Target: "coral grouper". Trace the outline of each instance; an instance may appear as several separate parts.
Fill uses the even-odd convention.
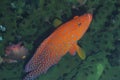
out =
[[[28,73],[25,77],[24,80],[33,80],[41,74],[46,72],[49,68],[55,64],[57,64],[64,55],[68,52],[70,52],[71,55],[75,55],[76,50],[77,51],[80,57],[83,59],[85,58],[85,55],[81,53],[80,49],[81,48],[77,46],[77,42],[84,34],[88,28],[90,23],[91,23],[92,17],[92,15],[88,13],[89,14],[85,14],[81,16],[75,16],[73,19],[62,25],[53,32],[49,37],[45,39],[37,49],[33,57],[32,58],[25,67],[25,72],[29,72]]]

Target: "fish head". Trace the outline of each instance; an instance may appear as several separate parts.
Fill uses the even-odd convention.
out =
[[[92,14],[88,13],[86,14],[85,14],[81,16],[75,16],[73,20],[74,20],[74,22],[75,34],[76,34],[81,38],[87,30],[92,20]]]

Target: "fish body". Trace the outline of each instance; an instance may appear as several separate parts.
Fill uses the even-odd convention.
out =
[[[25,72],[29,72],[28,73],[24,79],[25,80],[33,80],[41,74],[46,72],[50,67],[58,63],[63,56],[68,52],[70,52],[70,54],[74,55],[75,51],[76,51],[77,47],[76,48],[77,42],[80,38],[81,40],[81,38],[87,30],[90,24],[92,19],[92,15],[90,14],[85,14],[81,16],[76,16],[71,20],[65,23],[55,30],[49,37],[45,39],[37,49],[34,55],[31,59],[27,64],[25,67]]]

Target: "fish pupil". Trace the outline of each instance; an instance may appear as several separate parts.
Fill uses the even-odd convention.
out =
[[[81,23],[78,23],[79,28],[81,25]]]

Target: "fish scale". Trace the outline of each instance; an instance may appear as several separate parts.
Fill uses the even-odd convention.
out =
[[[36,70],[34,70],[28,74],[24,80],[28,80],[32,78],[32,80],[34,80],[36,77],[34,77],[39,75],[43,73],[46,73],[46,71],[48,70],[48,68],[52,66],[52,64],[53,64],[59,61],[58,58],[54,56],[52,59],[47,58],[48,56],[52,56],[49,54],[50,55],[44,56],[43,61],[42,60],[39,63],[40,66]],[[44,60],[45,58],[46,60]],[[31,75],[33,75],[31,76]],[[46,58],[47,58],[47,59]],[[41,64],[40,63],[41,63]],[[46,64],[47,63],[47,64]]]
[[[29,72],[35,69],[39,64],[38,62],[42,60],[44,59],[42,59],[44,55],[39,54],[40,55],[38,55],[34,58],[32,58],[26,66],[25,68],[25,72]],[[46,47],[45,49],[44,47],[43,52],[42,54],[44,54],[44,51],[46,51]],[[34,57],[34,56],[33,55],[33,57]],[[33,64],[35,65],[32,65]]]

